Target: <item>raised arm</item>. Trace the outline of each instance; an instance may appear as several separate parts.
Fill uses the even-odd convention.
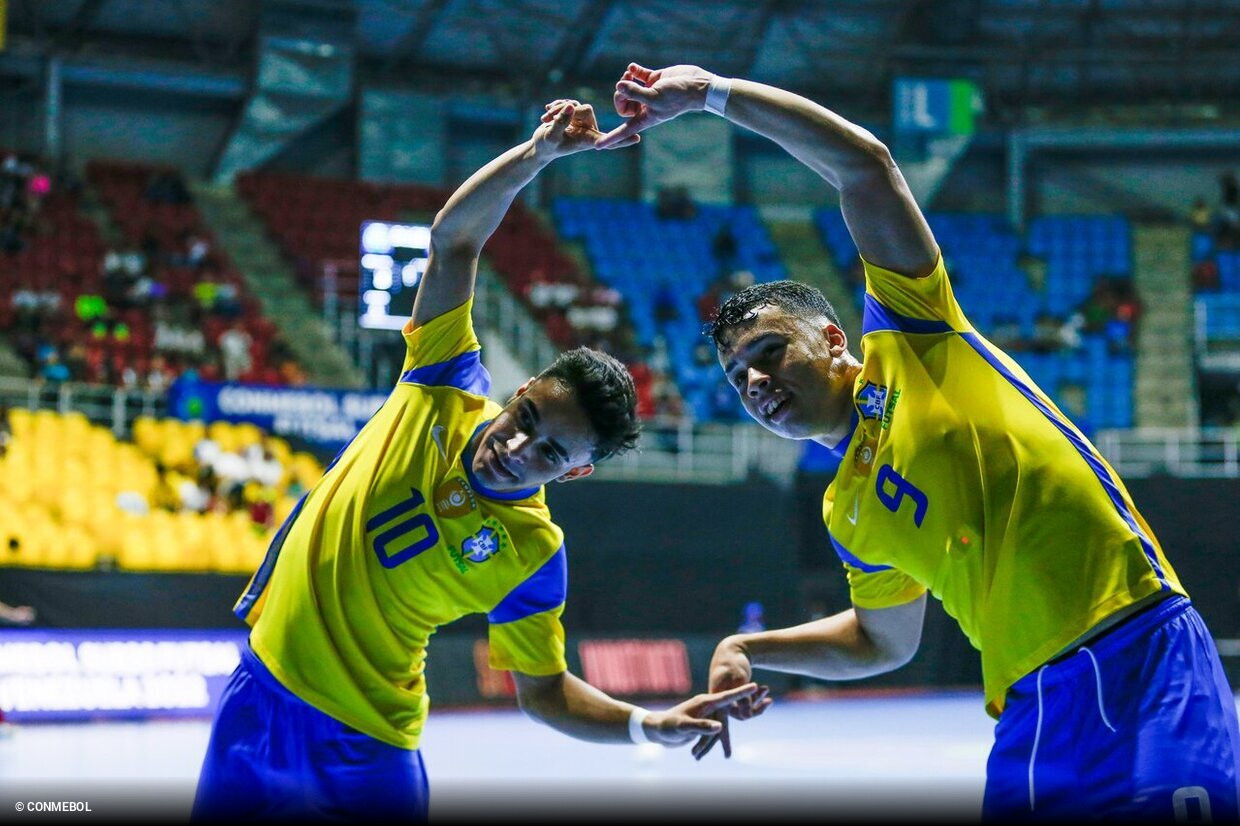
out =
[[[601,137],[592,107],[569,100],[560,100],[548,105],[548,115],[529,139],[505,152],[476,172],[457,189],[437,215],[432,227],[430,255],[413,307],[413,323],[416,327],[464,303],[473,293],[478,260],[482,247],[498,226],[518,193],[547,165],[556,158],[595,147]],[[608,148],[636,143],[634,138],[623,138],[610,144]]]
[[[548,676],[533,676],[514,672],[519,705],[528,716],[574,738],[601,743],[633,743],[630,733],[630,721],[636,707],[613,698],[569,672]],[[748,682],[714,694],[697,695],[666,711],[649,713],[640,724],[644,739],[670,747],[685,745],[700,737],[718,732],[724,725],[710,716],[742,699],[760,703],[767,689]]]
[[[726,118],[774,141],[839,191],[843,216],[862,257],[871,263],[914,278],[929,275],[937,264],[939,250],[931,232],[888,148],[868,131],[820,105],[788,91],[744,79],[719,79],[718,83],[731,84],[724,111]],[[704,109],[714,75],[697,66],[679,65],[655,71],[632,63],[616,86],[615,101],[618,112],[629,119],[600,142],[603,147],[630,139],[639,132],[684,113]]]

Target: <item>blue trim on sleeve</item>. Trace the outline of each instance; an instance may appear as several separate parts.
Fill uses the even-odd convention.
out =
[[[301,511],[309,495],[308,491],[301,498],[274,536],[267,550],[263,561],[244,594],[234,609],[234,614],[244,621],[268,583],[273,572],[281,549],[288,534]]]
[[[1092,448],[1076,430],[1066,423],[1050,409],[1027,384],[1010,371],[1007,366],[994,355],[978,335],[974,333],[961,333],[962,338],[1011,384],[1019,391],[1066,437],[1092,470],[1120,515],[1139,539],[1145,555],[1164,590],[1170,590],[1170,585],[1158,561],[1156,551],[1152,542],[1142,529],[1125,502],[1121,493],[1102,461]]]
[[[398,380],[402,383],[415,383],[427,386],[448,386],[462,391],[484,396],[489,393],[491,385],[491,376],[481,362],[479,350],[472,350],[458,355],[444,362],[416,367],[405,372]]]
[[[949,333],[954,331],[946,321],[920,319],[900,314],[884,306],[872,295],[867,292],[864,298],[864,308],[862,334],[881,331],[894,331],[912,334],[926,334]]]
[[[490,623],[499,624],[511,622],[556,608],[565,602],[567,587],[567,565],[564,545],[540,568],[509,593],[487,616]]]
[[[537,486],[525,489],[505,492],[491,490],[480,482],[472,471],[472,462],[476,447],[474,437],[493,420],[488,420],[479,424],[470,438],[462,455],[463,466],[470,486],[478,493],[490,499],[505,501],[515,501],[525,499],[536,494],[540,488]]]
[[[850,552],[828,531],[828,536],[835,551],[842,561],[851,566],[860,570],[865,573],[875,573],[894,569],[890,566],[874,565],[868,564],[862,561]]]

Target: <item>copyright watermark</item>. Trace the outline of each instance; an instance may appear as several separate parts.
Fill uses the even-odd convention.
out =
[[[85,801],[17,801],[14,808],[19,812],[27,811],[34,812],[91,812],[90,803]]]

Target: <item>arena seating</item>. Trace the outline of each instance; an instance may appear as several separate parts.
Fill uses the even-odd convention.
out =
[[[1204,311],[1201,333],[1210,345],[1240,345],[1240,249],[1218,249],[1214,237],[1208,232],[1193,233],[1191,253],[1196,289],[1196,300]]]
[[[429,222],[451,194],[447,189],[414,185],[392,185],[274,173],[248,173],[238,177],[237,188],[263,222],[268,233],[297,268],[298,277],[317,303],[322,301],[321,280],[324,262],[336,262],[340,275],[337,287],[342,298],[356,297],[361,223],[368,220]],[[559,248],[554,237],[520,202],[514,204],[484,250],[489,260],[514,294],[526,300],[533,279],[539,271],[558,281],[586,287],[591,281]],[[563,313],[529,306],[543,322],[552,340],[564,348],[580,342]]]
[[[206,436],[223,450],[238,451],[261,442],[280,460],[285,472],[278,486],[266,492],[250,487],[235,496],[241,502],[270,497],[271,525],[278,526],[294,506],[294,491],[308,489],[323,472],[317,461],[307,454],[293,454],[284,441],[267,437],[253,426],[146,419],[136,420],[133,442],[118,440],[109,429],[89,423],[83,415],[14,409],[7,415],[13,438],[0,460],[0,565],[83,570],[105,565],[133,571],[252,572],[261,561],[274,527],[259,527],[248,510],[220,508],[207,513],[179,512],[158,507],[161,468],[166,473],[162,482],[174,490],[178,482],[195,478],[199,470],[193,448]]]
[[[152,197],[153,180],[160,175],[177,176],[177,171],[169,167],[114,161],[96,160],[86,164],[87,179],[108,209],[112,220],[135,249],[150,245],[168,259],[176,260],[187,255],[186,238],[190,235],[208,239],[211,250],[206,260],[207,276],[201,267],[169,262],[157,267],[155,277],[167,289],[169,300],[188,302],[194,299],[194,292],[204,280],[229,285],[235,291],[239,305],[235,320],[241,324],[252,340],[251,351],[253,366],[240,380],[268,384],[281,384],[282,380],[276,364],[269,358],[276,333],[275,323],[263,316],[258,302],[248,291],[242,278],[219,247],[187,191],[183,202],[162,202]],[[123,314],[130,329],[141,372],[154,351],[150,313],[142,310],[128,310]],[[221,334],[235,321],[230,317],[209,313],[203,318],[202,329],[209,347],[215,348]]]
[[[653,204],[634,201],[561,197],[553,203],[553,214],[562,238],[582,242],[598,278],[623,293],[640,346],[654,348],[659,337],[665,344],[674,376],[696,419],[736,419],[744,415],[735,394],[723,380],[712,349],[702,352],[701,326],[706,320],[698,301],[711,289],[739,271],[748,271],[757,283],[788,277],[771,240],[754,207],[698,205],[694,217],[686,219],[660,219]],[[716,242],[725,226],[735,251],[721,256]]]
[[[1042,353],[1045,347],[1025,345],[1037,339],[1039,320],[1061,326],[1087,302],[1101,279],[1131,285],[1131,231],[1126,218],[1107,216],[1043,216],[1032,221],[1026,238],[1016,234],[999,215],[930,213],[927,218],[942,249],[959,303],[976,328],[1006,348],[1030,375],[1087,432],[1095,428],[1133,426],[1133,361],[1128,345],[1129,322],[1117,322],[1098,332],[1080,334],[1078,345]],[[838,269],[845,273],[856,273],[857,253],[838,208],[816,210],[815,221]],[[855,298],[859,307],[865,286],[857,278]]]

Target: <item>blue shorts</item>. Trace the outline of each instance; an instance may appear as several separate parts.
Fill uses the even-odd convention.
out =
[[[429,799],[428,784],[420,751],[399,748],[357,731],[304,702],[282,685],[247,646],[224,692],[216,714],[198,784],[192,820],[206,822],[264,819],[356,820],[390,816],[404,820],[426,820]]]
[[[1240,778],[1240,739],[1235,702],[1213,641],[1202,620],[1187,598],[1174,596],[1140,612],[1085,645],[1022,678],[1009,690],[988,763],[983,813],[986,820],[1106,819],[1167,822],[1235,822],[1240,814],[1237,783]]]

